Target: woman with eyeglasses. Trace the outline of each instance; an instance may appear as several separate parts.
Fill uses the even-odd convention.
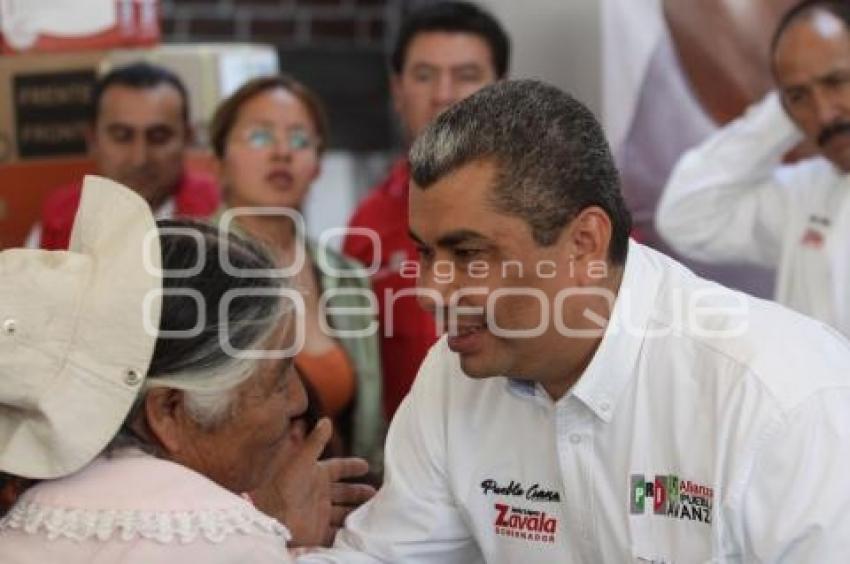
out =
[[[302,347],[295,359],[296,366],[315,396],[320,412],[333,418],[344,452],[367,458],[374,471],[380,468],[384,423],[381,407],[381,379],[378,343],[374,313],[363,313],[373,310],[368,279],[360,265],[305,237],[300,212],[311,185],[318,176],[328,136],[327,118],[318,96],[292,77],[278,75],[253,79],[246,83],[219,106],[211,124],[211,141],[217,162],[225,206],[217,216],[218,223],[260,241],[275,255],[283,271],[293,278],[304,308],[299,327],[302,336]]]

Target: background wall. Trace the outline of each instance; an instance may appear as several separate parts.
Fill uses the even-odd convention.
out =
[[[483,0],[479,2],[496,14],[509,31],[513,40],[514,50],[512,77],[541,79],[554,84],[574,95],[598,115],[601,109],[601,68],[600,5],[598,0]]]
[[[282,69],[297,75],[317,90],[329,104],[334,129],[333,147],[357,151],[386,150],[398,144],[387,95],[385,54],[391,46],[401,20],[406,12],[435,0],[162,0],[165,42],[212,41],[235,41],[269,43],[279,48]],[[571,92],[595,111],[600,111],[600,9],[598,0],[478,0],[480,4],[493,12],[505,26],[513,40],[512,77],[543,79]]]
[[[394,35],[404,2],[392,0],[162,0],[164,42],[253,42],[274,45],[278,50],[282,70],[293,74],[316,90],[328,104],[332,127],[331,148],[358,151],[385,150],[393,144],[393,128],[387,95],[383,53],[389,38]]]

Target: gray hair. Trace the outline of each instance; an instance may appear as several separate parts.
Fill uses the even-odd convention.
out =
[[[574,98],[552,86],[536,81],[501,81],[485,88],[448,109],[426,128],[410,149],[411,177],[418,187],[425,189],[457,169],[473,161],[493,159],[498,169],[492,196],[497,209],[525,220],[531,228],[535,241],[544,247],[553,244],[562,230],[581,211],[590,206],[600,206],[611,218],[613,230],[608,256],[616,264],[622,264],[626,258],[631,219],[621,193],[618,173],[602,128],[590,111]]]
[[[221,254],[226,254],[232,267],[241,271],[271,270],[276,267],[268,253],[256,244],[233,233],[222,235],[217,228],[202,223],[182,220],[159,222],[163,272],[188,272],[201,263],[200,271],[186,276],[164,276],[163,281],[164,292],[159,332],[144,388],[109,450],[124,446],[135,446],[150,451],[154,448],[135,433],[132,426],[142,410],[147,393],[151,388],[165,387],[184,391],[187,412],[202,428],[213,428],[231,417],[235,388],[256,372],[260,360],[246,356],[233,356],[222,346],[224,337],[235,350],[258,350],[266,348],[270,336],[290,314],[290,308],[284,308],[280,293],[286,284],[280,277],[243,275],[222,265]],[[245,295],[231,301],[226,311],[219,307],[225,295],[232,290],[244,291]],[[201,306],[187,293],[192,293],[203,298]],[[201,324],[200,330],[190,330]]]

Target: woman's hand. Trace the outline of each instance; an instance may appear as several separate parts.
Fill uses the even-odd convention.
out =
[[[328,419],[322,419],[310,434],[300,440],[294,440],[279,454],[279,470],[262,486],[250,494],[257,508],[285,524],[292,534],[291,546],[330,546],[337,531],[342,525],[346,516],[357,507],[372,497],[376,491],[371,486],[360,484],[350,484],[341,481],[368,473],[368,464],[364,460],[356,458],[338,458],[318,461],[332,434],[332,425]]]

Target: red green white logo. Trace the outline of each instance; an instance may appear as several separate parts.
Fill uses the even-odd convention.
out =
[[[630,514],[635,515],[645,514],[649,510],[655,515],[701,522],[707,524],[711,523],[714,494],[713,488],[688,480],[682,480],[674,475],[656,475],[653,481],[647,481],[644,474],[632,474],[630,480]]]

